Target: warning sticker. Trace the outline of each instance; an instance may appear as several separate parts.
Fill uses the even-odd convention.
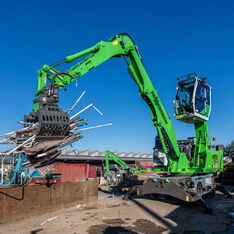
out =
[[[112,43],[114,47],[115,46],[119,43],[119,42],[117,40]]]

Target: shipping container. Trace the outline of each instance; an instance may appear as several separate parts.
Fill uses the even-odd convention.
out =
[[[90,179],[95,179],[97,178],[96,173],[96,166],[92,166],[88,164],[81,164],[63,163],[54,163],[53,167],[59,171],[62,175],[61,178],[61,182],[71,182],[84,181]]]
[[[96,166],[90,165],[89,166],[89,172],[88,179],[97,179],[97,175]]]
[[[136,163],[135,161],[136,165],[140,165],[139,164],[143,166],[144,167],[153,167],[153,161],[136,161]]]

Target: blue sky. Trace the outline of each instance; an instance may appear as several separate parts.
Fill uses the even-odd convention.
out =
[[[173,123],[177,138],[182,139],[195,135],[193,125],[186,124],[175,120],[173,113],[173,101],[176,90],[176,77],[196,71],[201,76],[208,78],[208,82],[212,87],[212,109],[209,124],[209,134],[218,138],[216,142],[226,144],[233,140],[234,124],[233,125],[234,107],[234,1],[197,0],[193,1],[137,1],[73,1],[69,0],[51,1],[15,1],[1,1],[0,14],[1,35],[0,40],[0,68],[1,72],[0,113],[0,132],[4,133],[20,127],[17,121],[23,120],[23,116],[31,111],[37,87],[37,71],[43,64],[52,64],[71,54],[84,50],[102,40],[106,40],[120,32],[127,32],[132,36],[138,47],[147,71]],[[126,66],[123,59],[113,58],[84,76],[78,80],[78,87],[73,83],[68,86],[66,92],[60,91],[60,106],[65,109],[71,107],[79,95],[85,90],[86,94],[75,111],[79,110],[94,100],[96,106],[100,108],[104,114],[103,118],[92,110],[87,111],[82,117],[88,117],[89,126],[112,122],[114,126],[83,132],[82,148],[76,144],[79,149],[124,151],[129,152],[152,152],[156,130],[152,125],[150,113],[147,106],[138,94],[138,88],[128,75]]]

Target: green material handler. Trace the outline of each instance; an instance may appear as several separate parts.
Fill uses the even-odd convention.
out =
[[[163,150],[167,157],[168,161],[168,166],[157,170],[169,173],[166,179],[161,178],[150,181],[149,186],[154,187],[158,184],[173,184],[173,189],[178,186],[177,190],[184,190],[172,195],[187,201],[196,201],[205,193],[215,189],[215,185],[213,181],[213,175],[218,172],[223,170],[223,152],[220,150],[212,150],[209,145],[209,138],[207,121],[208,121],[211,109],[211,89],[204,78],[200,79],[195,72],[179,79],[176,97],[174,102],[175,108],[175,118],[181,121],[194,124],[196,136],[195,146],[191,148],[178,144],[172,122],[167,113],[146,71],[137,47],[130,36],[125,33],[121,33],[105,41],[101,41],[95,45],[85,50],[69,56],[57,63],[49,66],[45,64],[38,72],[38,89],[36,93],[37,98],[34,101],[34,106],[33,111],[29,116],[25,116],[25,122],[39,122],[41,128],[38,132],[37,137],[45,140],[65,137],[68,133],[69,119],[67,114],[57,107],[59,88],[60,90],[111,58],[116,57],[123,57],[127,64],[129,73],[139,89],[139,94],[148,105],[151,115],[153,124],[156,128],[162,145]],[[137,190],[139,194],[152,193],[165,193],[171,195],[167,188],[162,191],[150,189],[145,184]],[[64,63],[69,63],[82,57],[81,60],[66,71],[60,71],[55,68]]]

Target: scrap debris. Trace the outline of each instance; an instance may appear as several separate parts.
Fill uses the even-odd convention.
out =
[[[70,145],[75,142],[79,142],[79,140],[83,137],[80,133],[80,131],[92,129],[112,125],[112,123],[91,127],[85,128],[80,127],[87,125],[87,119],[83,119],[78,116],[82,113],[88,109],[92,107],[101,115],[103,115],[101,111],[92,103],[87,106],[70,117],[69,115],[73,110],[83,96],[85,92],[85,90],[71,108],[64,112],[60,109],[55,111],[53,107],[49,107],[47,112],[43,109],[44,114],[38,113],[42,116],[38,116],[43,120],[35,122],[31,121],[18,122],[25,125],[23,128],[1,135],[0,136],[0,144],[12,144],[15,146],[10,149],[4,152],[0,152],[0,156],[2,156],[2,164],[7,156],[16,156],[20,154],[24,154],[27,160],[24,165],[37,167],[44,166],[61,153],[61,149],[68,145]]]
[[[58,216],[56,216],[51,218],[50,218],[41,223],[41,226],[45,224],[50,221],[54,220],[58,218]]]

